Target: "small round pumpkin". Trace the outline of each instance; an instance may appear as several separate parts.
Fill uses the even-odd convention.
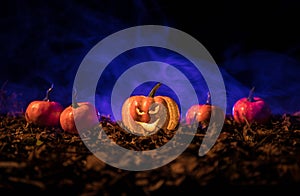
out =
[[[79,134],[79,131],[81,131],[89,129],[98,124],[99,122],[97,115],[97,111],[95,107],[91,103],[87,102],[79,102],[73,104],[69,106],[63,110],[60,116],[60,124],[62,129],[66,132],[72,134]]]
[[[223,110],[217,106],[211,104],[211,96],[209,92],[207,98],[207,99],[205,104],[196,104],[191,106],[186,113],[186,123],[190,125],[196,122],[196,123],[200,123],[200,125],[204,127],[208,126],[209,123],[212,116],[212,115],[216,122],[220,121],[221,122],[224,120],[225,116],[225,114]]]
[[[39,126],[56,127],[60,125],[59,121],[61,112],[62,112],[64,108],[63,107],[59,102],[54,101],[50,101],[49,97],[49,93],[53,90],[53,84],[47,91],[46,93],[46,97],[42,100],[36,100],[29,103],[26,109],[25,114],[25,118],[27,122],[27,123],[34,124]]]
[[[144,136],[151,135],[161,129],[165,131],[170,131],[175,129],[179,123],[180,119],[180,113],[179,108],[177,104],[171,97],[165,96],[154,96],[157,90],[161,85],[161,83],[157,83],[150,92],[148,96],[140,95],[132,96],[126,99],[122,107],[122,120],[123,124],[131,133]]]
[[[232,109],[232,114],[234,121],[240,124],[248,124],[255,123],[264,124],[268,122],[271,118],[272,114],[271,109],[269,105],[265,100],[260,97],[253,96],[253,95],[255,88],[254,86],[250,91],[248,97],[244,97],[235,102]]]

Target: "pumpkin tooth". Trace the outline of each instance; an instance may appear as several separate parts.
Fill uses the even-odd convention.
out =
[[[136,123],[140,124],[146,131],[152,133],[150,132],[154,132],[157,127],[157,125],[160,119],[157,119],[156,121],[150,124],[149,123],[139,122]]]

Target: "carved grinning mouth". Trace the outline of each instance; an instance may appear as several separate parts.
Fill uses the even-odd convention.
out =
[[[146,131],[150,133],[156,131],[157,126],[160,119],[157,119],[155,122],[151,123],[137,122],[137,123],[143,127]]]

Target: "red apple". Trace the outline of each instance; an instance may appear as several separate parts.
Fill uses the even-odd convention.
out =
[[[212,115],[213,114],[216,121],[220,120],[224,120],[225,116],[225,114],[223,110],[217,106],[213,105],[211,105],[211,102],[210,93],[208,93],[208,97],[206,103],[204,104],[199,104],[193,105],[187,110],[186,115],[186,122],[187,124],[191,124],[195,122],[202,123],[200,124],[204,126],[208,125]]]
[[[51,101],[49,100],[49,96],[50,90],[51,92],[53,88],[53,84],[47,91],[46,96],[43,100],[38,100],[30,102],[26,109],[25,114],[25,118],[27,122],[41,126],[58,126],[60,125],[59,118],[60,120],[60,115],[63,110],[63,106],[59,103],[55,101]]]
[[[253,87],[250,92],[248,97],[245,97],[240,99],[235,103],[233,107],[232,112],[233,117],[236,122],[241,124],[246,123],[254,123],[254,122],[263,124],[264,123],[268,122],[271,116],[271,110],[267,102],[263,99],[259,97],[253,97],[254,87]]]
[[[60,116],[60,124],[63,130],[68,133],[73,134],[79,134],[79,131],[81,131],[89,129],[95,126],[99,123],[99,120],[97,115],[97,111],[93,104],[92,104],[88,102],[79,102],[71,105],[64,109]]]

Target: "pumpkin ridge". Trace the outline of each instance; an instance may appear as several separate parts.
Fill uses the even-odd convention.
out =
[[[131,116],[129,112],[129,115],[128,113],[124,113],[124,111],[130,111],[129,109],[131,104],[131,100],[135,97],[131,97],[125,101],[122,107],[122,120],[124,125],[127,129],[132,131],[133,129],[131,120],[132,121],[133,121]]]
[[[171,130],[175,129],[178,124],[180,116],[179,108],[178,108],[177,104],[172,98],[168,97],[160,96],[156,96],[162,98],[166,103],[167,104],[167,108],[169,115],[169,121],[167,126],[167,130]]]

